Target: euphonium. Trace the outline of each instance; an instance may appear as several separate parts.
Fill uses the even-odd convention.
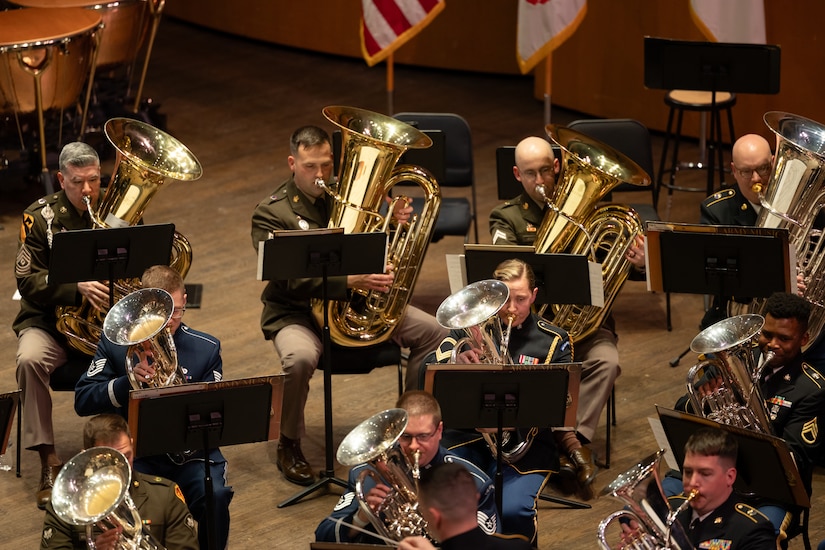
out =
[[[52,504],[56,515],[69,524],[86,527],[87,544],[90,549],[95,549],[93,527],[105,530],[121,526],[122,532],[115,547],[120,550],[164,550],[163,546],[157,541],[143,523],[139,513],[129,494],[132,469],[126,457],[117,450],[107,447],[93,447],[76,455],[62,467],[55,481],[51,497]]]
[[[499,310],[506,305],[509,298],[509,287],[502,281],[491,279],[472,283],[450,296],[441,303],[436,313],[436,319],[443,328],[462,330],[467,334],[454,343],[449,363],[457,363],[462,348],[466,345],[477,352],[480,363],[498,365],[513,364],[509,351],[509,340],[514,316],[508,314],[506,327],[502,328]],[[511,464],[516,462],[524,456],[530,448],[538,429],[531,428],[524,434],[520,428],[505,430],[502,435],[502,460]],[[482,436],[494,456],[498,455],[497,434],[482,430]]]
[[[707,355],[713,354],[713,358],[704,360],[692,367],[687,376],[688,395],[695,413],[715,421],[772,435],[772,427],[759,384],[761,370],[756,367],[753,352],[756,339],[764,323],[764,318],[756,314],[745,314],[724,319],[705,329],[694,338],[689,348],[696,353]],[[713,373],[721,379],[719,387],[699,397],[695,388],[697,377],[711,366],[715,369]],[[767,356],[763,364],[771,359]]]
[[[771,111],[764,115],[764,122],[776,136],[776,150],[773,170],[766,185],[758,184],[753,187],[758,194],[762,207],[755,226],[771,228],[787,228],[789,232],[789,241],[796,251],[797,269],[802,276],[806,287],[803,296],[813,306],[809,322],[810,342],[814,342],[825,325],[825,278],[821,275],[825,269],[825,243],[821,237],[823,228],[817,221],[825,203],[825,126],[819,123],[800,116],[784,112]],[[746,311],[763,314],[767,299],[757,299],[750,303]],[[732,313],[744,313],[743,308],[731,301]]]
[[[601,263],[604,288],[604,307],[588,306],[554,305],[550,316],[554,324],[566,330],[573,341],[585,339],[598,329],[610,311],[614,300],[629,274],[631,266],[625,255],[637,235],[643,232],[643,225],[637,213],[629,206],[614,204],[597,207],[598,202],[621,183],[641,186],[650,185],[650,178],[643,169],[626,156],[605,144],[568,128],[549,125],[545,128],[549,137],[560,146],[562,171],[551,194],[545,197],[548,208],[536,234],[535,248],[537,253],[565,253],[586,255],[590,261]]]
[[[402,409],[389,409],[376,414],[362,422],[347,435],[339,446],[336,455],[338,462],[346,466],[368,463],[373,469],[365,468],[356,479],[356,497],[362,510],[366,513],[377,533],[384,538],[399,540],[408,536],[428,536],[426,520],[420,515],[417,491],[418,454],[414,457],[412,463],[402,450],[398,441],[406,428],[408,420],[407,412]],[[386,484],[393,490],[375,511],[366,503],[363,484],[367,477],[372,477],[374,481]]]
[[[638,524],[638,530],[632,540],[622,541],[621,547],[636,550],[689,550],[692,546],[681,524],[676,520],[677,516],[698,494],[694,492],[687,496],[686,500],[676,511],[672,511],[661,487],[661,470],[660,466],[664,451],[659,450],[621,474],[603,490],[602,495],[609,494],[623,501],[627,508],[613,513],[599,523],[597,536],[601,550],[612,550],[618,546],[607,541],[607,531],[609,526],[617,520],[624,518],[634,521]]]
[[[115,304],[106,315],[103,325],[103,332],[107,339],[118,345],[128,346],[125,362],[127,374],[133,389],[154,388],[184,384],[185,376],[177,360],[176,346],[167,325],[174,311],[173,297],[166,291],[156,288],[147,288],[132,292]],[[147,351],[151,354],[151,366],[156,370],[153,378],[148,381],[137,379],[134,374],[134,368]]]
[[[400,224],[391,235],[386,262],[393,265],[395,277],[392,287],[388,293],[353,289],[349,300],[329,303],[329,322],[332,341],[338,344],[353,347],[375,344],[388,340],[401,318],[412,293],[425,253],[431,239],[441,202],[440,190],[436,181],[425,169],[410,165],[395,166],[402,154],[409,148],[425,148],[432,145],[430,138],[415,128],[385,115],[351,107],[333,106],[324,108],[323,115],[342,130],[342,150],[338,183],[334,187],[327,182],[320,182],[334,200],[328,227],[343,228],[346,234],[381,231],[391,234],[390,215],[382,216],[379,212],[393,186],[401,182],[411,182],[420,186],[424,193],[425,205],[421,213],[411,218],[409,224]],[[323,319],[323,304],[316,300],[313,309],[317,319]]]
[[[202,174],[201,165],[192,153],[181,142],[164,132],[146,123],[124,118],[114,118],[105,123],[105,135],[117,152],[113,175],[98,209],[94,211],[90,202],[86,200],[87,207],[95,226],[99,228],[111,228],[135,225],[139,222],[149,201],[168,179],[186,181],[199,179]],[[94,355],[101,333],[101,328],[106,312],[97,311],[84,296],[80,306],[58,306],[56,312],[58,330],[65,335],[71,346],[89,355]],[[182,234],[175,232],[169,265],[185,277],[191,265],[192,249],[187,239]],[[120,280],[115,283],[115,301],[139,287],[134,280]]]

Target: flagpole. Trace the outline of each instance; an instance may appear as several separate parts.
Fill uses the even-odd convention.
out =
[[[387,103],[388,108],[387,111],[387,115],[392,116],[394,113],[393,97],[394,89],[394,55],[392,52],[387,58],[386,64],[387,68],[386,75]]]
[[[552,74],[552,53],[549,53],[545,59],[544,97],[544,115],[545,125],[550,124],[551,120],[551,96]]]

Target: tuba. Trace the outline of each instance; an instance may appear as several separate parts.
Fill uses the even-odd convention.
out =
[[[184,181],[195,180],[202,176],[202,168],[195,156],[178,140],[151,125],[127,118],[114,118],[105,123],[105,135],[117,152],[113,176],[96,212],[89,201],[85,199],[90,216],[96,228],[115,228],[135,225],[141,220],[148,202],[168,179]],[[84,297],[80,306],[58,306],[56,311],[58,331],[65,335],[71,346],[88,355],[94,355],[101,333],[101,328],[106,312],[97,311]],[[184,277],[190,268],[192,259],[192,248],[185,236],[175,231],[169,265]],[[120,280],[114,283],[115,301],[139,287],[135,280]]]
[[[597,207],[598,203],[617,186],[622,183],[638,186],[650,185],[650,178],[643,169],[626,156],[605,144],[568,128],[548,125],[546,129],[548,136],[561,147],[562,174],[550,195],[544,195],[548,208],[536,234],[535,249],[537,253],[565,253],[586,255],[591,262],[601,263],[604,286],[604,306],[551,305],[552,315],[545,315],[556,325],[566,330],[573,341],[584,339],[593,334],[600,327],[607,316],[618,293],[630,272],[631,266],[625,255],[637,235],[643,233],[643,224],[637,213],[630,206],[613,204]],[[540,311],[543,316],[547,313],[546,306]]]
[[[377,533],[384,538],[398,541],[408,536],[428,536],[426,520],[420,515],[417,494],[418,470],[418,457],[417,453],[412,464],[397,442],[407,426],[408,416],[404,409],[389,409],[376,414],[362,422],[345,437],[339,446],[336,455],[338,462],[346,466],[368,463],[374,469],[366,468],[359,475],[356,481],[356,497],[362,510],[366,512]],[[392,490],[379,508],[375,511],[367,504],[364,493],[364,480],[369,476],[375,481],[387,484]]]
[[[764,323],[764,318],[756,314],[743,314],[722,320],[705,329],[694,338],[690,345],[691,351],[706,355],[713,354],[713,359],[706,359],[690,368],[687,377],[688,394],[695,413],[720,423],[736,426],[771,435],[772,429],[765,403],[759,387],[761,371],[755,364],[753,349],[759,333]],[[699,376],[710,366],[714,367],[716,375],[721,378],[721,385],[705,396],[697,395],[695,384]],[[770,359],[770,351],[762,364],[766,364]]]
[[[789,241],[796,251],[797,269],[802,276],[806,287],[803,296],[813,306],[809,324],[810,342],[814,342],[825,325],[825,279],[821,275],[825,267],[825,252],[822,248],[825,244],[822,239],[822,221],[818,221],[825,202],[825,126],[809,119],[785,112],[770,111],[763,116],[765,123],[776,136],[776,154],[772,172],[766,185],[758,184],[753,187],[758,194],[762,207],[755,226],[771,228],[787,228],[789,232]],[[764,314],[765,299],[754,299],[747,307],[748,312]],[[741,306],[731,302],[732,313],[745,313]]]
[[[330,228],[343,228],[345,233],[385,232],[390,235],[386,262],[394,266],[395,277],[392,288],[386,293],[353,288],[349,300],[331,301],[328,310],[331,339],[337,344],[350,347],[366,346],[387,341],[402,317],[410,297],[434,229],[441,202],[439,185],[425,169],[410,165],[395,166],[402,154],[409,148],[426,148],[432,145],[430,138],[413,127],[385,115],[352,107],[331,106],[323,109],[324,116],[342,130],[342,150],[338,184],[317,181],[334,199],[329,224]],[[414,182],[424,191],[425,205],[421,213],[412,217],[409,223],[391,230],[390,215],[382,216],[379,212],[389,191],[399,182]],[[323,303],[319,300],[313,304],[313,311],[320,326],[323,317]]]
[[[484,364],[502,365],[514,363],[508,350],[513,317],[508,315],[506,327],[502,328],[499,311],[509,300],[509,288],[504,282],[491,279],[472,283],[450,296],[441,303],[436,313],[436,319],[443,328],[462,330],[467,334],[454,344],[449,363],[457,363],[460,350],[465,344],[478,351],[480,362]],[[512,465],[522,458],[530,448],[538,429],[530,427],[525,436],[520,428],[505,430],[502,435],[501,448],[502,461]],[[482,431],[482,436],[494,456],[498,455],[497,434]]]
[[[51,501],[56,515],[62,520],[73,525],[85,526],[88,548],[94,549],[94,527],[104,530],[121,526],[122,532],[115,547],[120,550],[165,550],[144,525],[138,511],[129,494],[132,469],[126,457],[117,450],[107,447],[94,447],[77,454],[63,466],[56,478],[52,492]]]
[[[699,493],[691,493],[680,507],[673,512],[661,488],[661,460],[664,454],[664,450],[659,450],[621,474],[603,490],[602,495],[609,494],[625,502],[625,509],[613,513],[599,523],[597,536],[601,550],[611,550],[619,546],[609,544],[607,530],[616,520],[627,519],[638,523],[639,529],[631,541],[623,541],[622,547],[634,550],[686,550],[693,548],[682,526],[675,518],[680,514]]]
[[[103,333],[112,343],[128,347],[125,362],[127,374],[133,389],[156,388],[184,384],[185,376],[178,362],[175,344],[167,325],[174,311],[174,305],[172,297],[167,291],[156,288],[147,288],[135,291],[127,295],[111,307],[103,322]],[[147,351],[151,353],[155,375],[150,381],[140,381],[135,377],[134,368]]]

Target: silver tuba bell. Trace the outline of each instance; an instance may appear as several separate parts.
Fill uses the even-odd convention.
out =
[[[641,461],[619,476],[602,491],[602,495],[612,495],[625,503],[626,508],[613,513],[599,523],[597,536],[601,550],[611,550],[617,547],[634,550],[689,550],[692,546],[682,526],[676,519],[678,515],[699,493],[692,493],[677,510],[672,510],[664,494],[661,484],[661,460],[664,454],[664,450],[660,450]],[[621,545],[615,544],[611,545],[608,541],[608,528],[616,521],[623,518],[635,521],[638,525],[638,529],[629,540],[622,540]]]
[[[732,425],[772,435],[772,430],[768,412],[759,387],[760,372],[755,363],[753,351],[759,333],[764,323],[764,317],[754,314],[745,314],[724,319],[705,329],[692,340],[690,348],[696,353],[714,356],[698,363],[689,370],[687,377],[687,388],[694,413],[724,424]],[[715,375],[722,379],[719,387],[699,397],[695,388],[696,380],[711,365],[716,369]]]
[[[428,536],[426,520],[420,515],[417,494],[418,454],[414,456],[412,463],[400,447],[398,440],[406,429],[408,418],[405,410],[396,408],[383,411],[363,421],[347,435],[338,447],[336,458],[341,465],[350,466],[367,463],[374,469],[365,468],[356,479],[356,495],[361,509],[365,511],[377,533],[386,539],[400,540],[408,536]],[[374,481],[387,484],[392,490],[379,508],[375,511],[366,503],[363,484],[367,477],[372,477]]]
[[[178,363],[175,344],[167,325],[174,311],[173,297],[167,291],[157,288],[147,288],[132,292],[116,303],[108,312],[103,322],[103,332],[107,339],[117,345],[128,346],[125,362],[127,374],[133,389],[154,388],[184,384],[185,377]],[[140,361],[140,356],[150,351],[156,375],[149,381],[137,380],[134,374],[134,368]]]
[[[481,363],[491,364],[512,364],[507,347],[512,320],[508,324],[507,329],[502,329],[500,318],[497,314],[509,298],[509,289],[504,282],[491,279],[469,284],[443,301],[436,312],[436,319],[441,326],[448,329],[465,330],[466,336],[455,343],[450,362],[455,363],[462,346],[467,345],[478,351]]]
[[[122,532],[115,547],[119,550],[165,550],[162,546],[144,526],[136,507],[129,495],[132,468],[125,456],[117,450],[107,447],[93,447],[76,455],[63,466],[56,478],[52,492],[51,501],[56,515],[62,520],[73,525],[86,526],[88,548],[95,549],[93,527],[104,530],[121,526]]]

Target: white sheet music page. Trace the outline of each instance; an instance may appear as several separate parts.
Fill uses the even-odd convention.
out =
[[[463,254],[445,254],[450,290],[452,295],[468,285],[467,280],[465,257]]]
[[[665,450],[665,458],[666,462],[671,469],[680,471],[681,469],[674,455],[660,419],[656,417],[648,417],[648,420],[659,448]]]
[[[602,264],[592,262],[588,262],[590,284],[591,304],[597,307],[604,307],[604,292],[603,287]]]

